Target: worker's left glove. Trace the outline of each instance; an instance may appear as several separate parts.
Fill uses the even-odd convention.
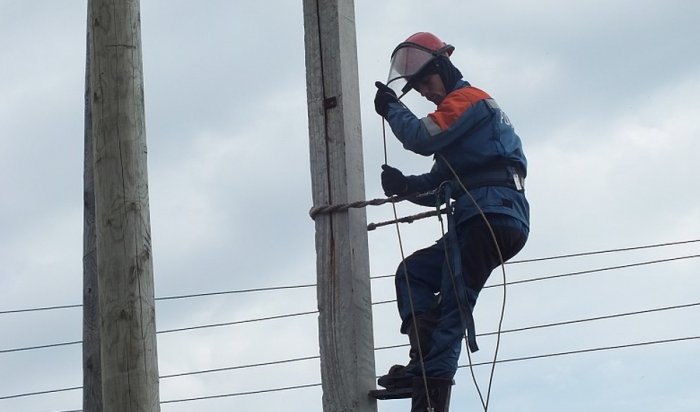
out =
[[[378,81],[374,83],[377,88],[377,90],[374,101],[375,107],[375,111],[382,117],[386,118],[388,112],[388,108],[390,103],[398,103],[399,101],[395,93],[390,87]]]
[[[382,165],[381,182],[384,192],[387,197],[394,195],[403,195],[409,192],[409,183],[408,178],[399,170],[385,164]]]

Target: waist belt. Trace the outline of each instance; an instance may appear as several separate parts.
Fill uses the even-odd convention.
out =
[[[497,167],[486,169],[476,170],[467,174],[460,176],[461,183],[468,190],[489,186],[496,186],[507,187],[520,192],[524,192],[525,184],[525,178],[526,174],[522,169],[518,167],[501,165]],[[457,182],[453,180],[453,198],[459,197],[464,193],[461,185]]]

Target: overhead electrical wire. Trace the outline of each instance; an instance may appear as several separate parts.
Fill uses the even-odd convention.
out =
[[[254,288],[209,292],[192,294],[174,295],[170,296],[156,297],[154,301],[159,301],[176,300],[194,298],[215,296],[258,292],[271,291],[277,291],[295,289],[299,289],[315,287],[316,283],[312,284],[288,285],[287,286],[267,287]],[[62,309],[81,308],[83,304],[74,304],[70,305],[47,306],[31,308],[8,310],[0,311],[0,315],[22,313],[31,312],[46,311]]]
[[[501,333],[505,334],[574,324],[625,317],[700,306],[700,302],[683,304],[619,313],[565,321],[542,324],[510,329],[502,330]],[[272,361],[201,370],[186,372],[160,375],[159,379],[166,379],[203,374],[268,366],[273,366],[282,364],[299,362],[320,359],[319,355],[308,356]],[[23,393],[5,396],[0,396],[0,400],[41,395],[45,394],[78,390],[82,389],[82,386],[65,388]],[[409,346],[406,344],[383,346],[374,348],[375,351],[389,350]],[[577,353],[582,351],[570,351],[546,355],[538,355],[526,358],[535,359],[550,356],[559,356],[563,354]],[[498,334],[498,332],[487,332],[476,335],[480,337]],[[480,366],[493,363],[491,362],[477,363],[472,366]],[[695,337],[690,338],[681,338],[670,341],[695,339]],[[582,352],[590,352],[599,350],[601,349],[587,349]],[[657,343],[664,343],[667,341],[653,341]],[[514,361],[514,360],[501,360],[501,362]],[[642,346],[639,344],[632,344],[632,346]],[[525,359],[517,358],[516,360],[527,360]]]
[[[507,282],[506,285],[532,282],[592,273],[700,257],[700,255],[688,255],[671,258],[654,260],[635,263],[533,278]],[[700,302],[681,305],[601,316],[589,318],[538,325],[501,331],[507,333],[600,320],[689,307],[700,305]],[[496,363],[502,363],[615,349],[699,339],[699,336],[687,337],[596,348],[570,351],[510,359],[500,359]],[[649,245],[554,256],[550,257],[507,262],[511,264],[537,262],[548,260],[652,248],[698,242],[700,239]],[[161,379],[239,369],[318,359],[319,355],[247,365],[243,365],[167,375],[162,375]],[[229,294],[315,287],[315,284],[247,289],[163,297],[156,299],[163,300],[170,300]],[[232,325],[319,313],[317,311],[304,312],[253,319],[164,330],[156,333],[170,333],[190,330]],[[311,384],[291,387],[257,391],[166,401],[161,403],[173,403],[221,397],[237,396],[316,386],[321,384]],[[82,340],[12,349],[0,350],[0,353],[5,353],[80,344]],[[0,400],[28,396],[33,396],[82,389],[82,387],[67,388],[27,393],[0,397]],[[83,305],[64,305],[58,306],[4,311],[0,311],[0,315],[24,312],[51,310],[80,307]],[[407,345],[395,345],[375,348],[375,350],[390,349]],[[396,300],[372,302],[373,306],[392,302]],[[493,361],[472,364],[473,366],[492,365]],[[489,288],[503,286],[503,284],[495,284],[484,287]],[[481,333],[477,336],[491,335],[497,332]],[[384,277],[380,276],[371,279]]]
[[[700,242],[700,239],[687,240],[619,248],[567,254],[557,255],[546,257],[518,260],[513,260],[506,262],[506,265],[515,264],[531,263],[544,261],[587,256],[602,254],[624,252],[629,251],[681,245]],[[315,283],[311,284],[307,284],[241,289],[178,295],[155,297],[156,301],[174,300],[233,294],[260,292],[307,288],[316,287]],[[4,310],[0,310],[0,315],[31,312],[46,311],[64,309],[81,308],[82,304],[47,306],[28,308]],[[389,277],[393,277],[396,275],[382,275],[370,277],[370,279],[377,279]]]
[[[700,302],[669,306],[657,308],[620,313],[608,315],[604,315],[567,321],[554,322],[517,328],[503,330],[501,333],[505,334],[539,329],[576,324],[581,323],[612,319],[652,313],[678,309],[690,308],[700,306]],[[406,344],[400,344],[396,345],[392,345],[379,347],[375,347],[375,351],[399,348],[409,346]],[[480,333],[476,336],[481,337],[495,335],[499,332],[488,332]]]
[[[629,264],[620,265],[588,270],[572,272],[561,274],[539,277],[508,282],[508,284],[518,284],[568,277],[607,271],[655,264],[688,259],[700,258],[700,254],[696,254],[694,255],[689,255],[669,258],[646,261]],[[502,286],[497,284],[485,286],[484,289]]]
[[[294,317],[309,315],[318,313],[318,310],[312,311],[302,312],[280,315],[251,319],[211,324],[199,325],[194,326],[162,330],[155,333],[157,334],[165,334],[200,329],[237,325],[241,324],[272,320]],[[0,354],[7,353],[25,351],[55,347],[75,345],[83,343],[82,339],[77,341],[72,341],[41,345],[7,349],[0,349]]]
[[[638,342],[634,343],[600,347],[574,350],[538,355],[528,356],[498,360],[498,363],[507,363],[511,362],[524,361],[561,356],[596,352],[610,350],[621,349],[669,343],[674,343],[700,339],[700,336],[689,336],[687,337],[674,338],[650,341]],[[490,365],[492,361],[473,364],[473,366],[477,366]],[[458,368],[464,368],[469,365],[462,365]]]
[[[508,261],[507,264],[517,264],[538,262],[552,260],[595,255],[630,251],[654,248],[687,244],[700,242],[700,239],[694,239],[692,240],[678,241],[653,244],[648,245],[636,246],[595,251],[558,255],[548,257],[517,260]]]
[[[496,363],[508,363],[535,360],[553,357],[582,354],[612,350],[624,349],[654,345],[683,342],[695,340],[699,340],[700,336],[687,336],[682,337],[615,345],[574,350],[550,353],[545,354],[502,359],[498,359]],[[314,383],[252,391],[227,393],[161,401],[160,404],[179,403],[201,400],[216,399],[230,397],[276,392],[322,386],[321,383]],[[28,396],[35,396],[42,394],[70,391],[83,389],[80,387],[75,387],[73,388],[67,388],[23,394],[0,397],[0,400]],[[484,361],[486,362],[475,363],[471,366],[482,366],[491,365],[494,361]],[[459,365],[458,369],[467,368],[469,365]],[[61,412],[81,412],[81,409]]]
[[[640,262],[630,264],[606,267],[600,268],[539,277],[512,281],[507,282],[505,285],[511,285],[556,279],[619,269],[662,263],[687,259],[699,258],[700,254],[684,256]],[[240,324],[302,316],[318,313],[318,310],[311,311],[272,316],[268,317],[210,324],[198,325],[187,327],[169,329],[155,332],[158,334],[163,334],[208,328],[230,326]],[[81,344],[82,340],[64,342],[41,345],[4,349],[0,349],[0,354],[34,350],[73,345]],[[378,305],[392,303],[396,301],[396,299],[373,302],[372,305]],[[486,289],[503,286],[503,283],[483,286]]]

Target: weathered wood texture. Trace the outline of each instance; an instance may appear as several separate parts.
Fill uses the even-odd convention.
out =
[[[314,205],[345,203],[365,199],[356,43],[354,20],[354,5],[352,0],[304,0],[304,14],[311,172]],[[319,332],[324,412],[373,412],[377,410],[376,401],[368,396],[369,389],[375,389],[375,376],[366,215],[364,209],[352,209],[345,212],[316,216],[316,236],[319,321]]]
[[[138,0],[89,0],[91,44],[90,51],[92,104],[92,130],[93,140],[96,244],[99,288],[102,385],[104,412],[126,412],[159,411],[158,370],[156,348],[154,293],[147,174],[145,126],[139,4]]]
[[[89,51],[91,40],[89,18],[88,20],[86,56],[84,134],[84,216],[83,239],[83,343],[82,347],[83,355],[83,404],[82,411],[87,412],[99,412],[103,411],[102,402],[101,369],[99,329],[100,322],[96,251],[94,186],[93,171],[93,155],[90,74],[90,55]]]

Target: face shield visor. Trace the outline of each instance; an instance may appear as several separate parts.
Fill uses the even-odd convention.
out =
[[[399,97],[405,94],[413,87],[413,83],[418,79],[418,75],[433,59],[442,54],[448,55],[454,48],[450,45],[446,45],[438,50],[432,50],[418,44],[410,42],[405,42],[398,45],[392,54],[389,75],[387,81],[387,85],[393,89]]]

